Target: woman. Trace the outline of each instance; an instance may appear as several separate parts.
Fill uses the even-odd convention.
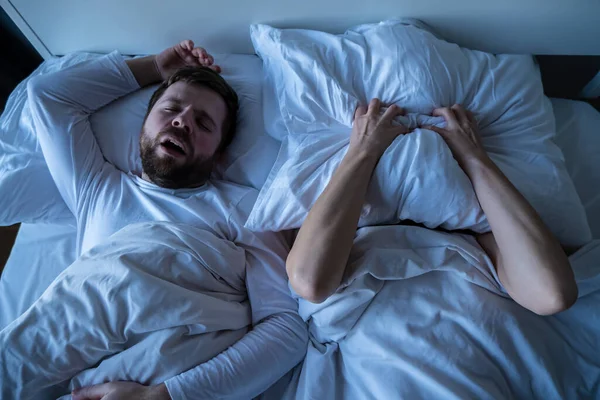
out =
[[[573,273],[566,255],[558,242],[529,203],[508,180],[488,156],[481,144],[476,122],[472,114],[459,105],[433,110],[433,115],[445,117],[447,128],[425,127],[436,132],[444,139],[461,167],[471,181],[481,206],[490,224],[491,232],[476,236],[477,241],[490,258],[506,291],[520,305],[540,315],[550,315],[567,309],[576,301],[578,292]],[[398,135],[409,133],[406,127],[392,124],[392,120],[403,113],[401,108],[393,105],[380,117],[381,102],[374,98],[367,108],[361,106],[356,109],[349,150],[328,185],[311,210],[300,230],[287,260],[287,270],[292,288],[306,300],[317,303],[322,302],[335,292],[343,277],[370,179],[380,157]]]

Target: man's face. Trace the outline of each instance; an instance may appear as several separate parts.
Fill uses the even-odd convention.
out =
[[[144,173],[157,185],[170,188],[200,187],[208,178],[212,169],[216,151],[221,141],[223,127],[227,113],[225,102],[220,95],[208,88],[179,81],[168,87],[149,113],[141,132],[140,141],[140,151]]]

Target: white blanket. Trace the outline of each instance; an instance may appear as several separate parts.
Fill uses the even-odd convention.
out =
[[[592,242],[570,258],[578,282],[580,297],[572,309],[552,317],[538,316],[521,307],[506,296],[488,258],[471,237],[437,232],[417,227],[388,226],[365,228],[358,231],[342,290],[318,306],[301,300],[300,313],[309,323],[311,341],[304,364],[295,370],[284,396],[273,389],[266,398],[312,399],[575,399],[600,397],[600,267],[600,241]]]
[[[96,247],[84,255],[63,272],[24,314],[0,332],[0,396],[3,400],[54,398],[67,392],[66,387],[72,388],[106,381],[129,380],[149,384],[158,383],[211,359],[242,337],[251,323],[251,312],[245,288],[245,255],[244,250],[207,232],[189,226],[163,223],[145,223],[127,227],[114,235],[104,244]]]

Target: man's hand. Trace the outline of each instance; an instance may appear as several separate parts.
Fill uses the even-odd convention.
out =
[[[132,382],[111,382],[87,387],[74,390],[72,394],[73,400],[172,400],[165,385],[147,386]]]
[[[194,42],[191,40],[184,40],[178,44],[163,51],[159,54],[155,56],[155,61],[156,67],[163,80],[167,79],[178,69],[188,66],[202,66],[210,68],[217,72],[221,72],[221,68],[217,65],[213,65],[214,60],[212,56],[206,52],[205,48],[199,47],[194,47]]]
[[[405,126],[392,124],[393,119],[397,116],[403,115],[403,110],[399,107],[395,105],[390,106],[381,117],[380,114],[381,102],[377,99],[372,99],[368,107],[360,106],[356,109],[350,143],[349,153],[356,153],[379,159],[397,136],[410,132]]]
[[[469,166],[471,161],[486,159],[487,155],[481,143],[480,137],[476,121],[472,113],[466,110],[460,104],[456,104],[449,108],[446,107],[433,110],[432,116],[441,116],[445,118],[447,124],[446,128],[440,128],[433,126],[423,126],[423,128],[431,130],[438,133],[444,140],[447,144],[456,160],[464,171],[468,174]]]
[[[167,79],[178,69],[188,66],[201,66],[210,68],[220,74],[221,68],[217,65],[213,65],[214,61],[213,57],[200,47],[194,47],[194,42],[190,40],[184,40],[178,44],[163,51],[159,54],[125,60],[141,88],[143,87],[163,81]]]

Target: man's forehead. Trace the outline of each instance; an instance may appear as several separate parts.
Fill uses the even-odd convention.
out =
[[[222,105],[224,106],[224,102],[221,96],[211,89],[197,84],[192,84],[180,81],[169,86],[164,93],[161,100],[166,101],[170,100],[171,101],[194,103]]]

